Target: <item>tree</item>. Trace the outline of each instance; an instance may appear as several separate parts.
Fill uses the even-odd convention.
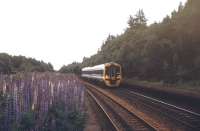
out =
[[[183,11],[184,7],[181,1],[178,8],[178,11],[179,13]]]
[[[165,82],[176,82],[180,79],[184,79],[185,81],[196,80],[200,80],[200,70],[199,65],[200,57],[200,36],[199,38],[200,30],[200,25],[199,27],[200,19],[200,0],[188,0],[185,6],[181,2],[177,10],[172,11],[171,16],[166,16],[162,22],[153,24],[148,26],[146,24],[147,19],[145,17],[143,10],[138,11],[135,16],[130,16],[128,23],[128,27],[125,32],[120,35],[116,36],[109,35],[108,37],[102,45],[101,49],[97,53],[86,59],[85,58],[81,64],[81,67],[88,66],[93,66],[93,65],[112,61],[116,61],[122,65],[123,76],[128,77],[136,77],[141,79],[152,80],[161,80]]]
[[[142,29],[146,27],[146,24],[147,20],[142,9],[141,9],[136,13],[135,17],[131,16],[130,17],[128,21],[128,24],[130,28],[135,30],[140,29]]]
[[[53,71],[53,65],[52,67],[51,63],[46,63],[42,61],[39,61],[33,58],[27,58],[23,56],[12,56],[5,53],[0,53],[0,73],[6,74],[20,72],[26,71],[27,72],[32,72],[36,71],[40,72],[49,71]]]
[[[76,62],[71,63],[73,64],[68,64],[66,67],[65,65],[63,66],[59,69],[59,72],[64,73],[71,73],[80,74],[81,72],[81,68],[80,63]]]

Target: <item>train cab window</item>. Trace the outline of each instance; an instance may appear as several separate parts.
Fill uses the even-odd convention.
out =
[[[120,68],[118,66],[116,69],[116,75],[120,75]]]
[[[110,69],[110,77],[114,77],[115,75],[115,67],[111,66]]]
[[[115,77],[120,75],[120,67],[114,66],[108,66],[110,67],[106,67],[105,74],[107,76],[111,77]]]

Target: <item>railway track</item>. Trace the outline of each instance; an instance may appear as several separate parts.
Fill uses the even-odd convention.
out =
[[[146,131],[158,130],[157,129],[153,127],[148,123],[136,115],[132,112],[131,112],[125,107],[120,104],[114,100],[108,95],[107,95],[99,90],[95,87],[90,85],[87,85],[87,92],[89,95],[97,104],[103,111],[106,115],[112,125],[115,129],[117,131],[131,131],[135,130]]]
[[[149,111],[147,112],[153,112],[160,115],[160,116],[165,117],[169,120],[173,121],[174,123],[175,124],[183,126],[185,130],[199,131],[200,129],[200,114],[184,109],[171,104],[166,103],[157,99],[152,98],[136,92],[130,89],[125,88],[123,89],[114,90],[111,92],[114,92],[119,96],[126,99],[129,103],[133,105],[137,105],[138,109],[147,110]]]

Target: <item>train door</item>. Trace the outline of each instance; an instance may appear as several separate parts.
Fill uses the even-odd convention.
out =
[[[110,77],[111,79],[115,79],[116,71],[116,67],[114,66],[110,66]]]
[[[106,75],[111,79],[116,79],[116,78],[120,73],[120,68],[116,66],[112,65],[108,67],[107,67],[106,71]]]

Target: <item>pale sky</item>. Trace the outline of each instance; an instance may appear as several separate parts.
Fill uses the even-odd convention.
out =
[[[59,69],[62,65],[66,65],[74,61],[78,61],[81,62],[84,56],[88,57],[95,54],[109,34],[115,35],[120,34],[128,27],[127,22],[130,15],[134,15],[139,9],[143,9],[148,20],[148,24],[152,23],[155,21],[159,22],[168,14],[170,14],[175,9],[177,9],[180,2],[184,3],[188,0],[0,0],[0,53],[5,52],[12,55],[21,55],[52,63],[55,69]]]

